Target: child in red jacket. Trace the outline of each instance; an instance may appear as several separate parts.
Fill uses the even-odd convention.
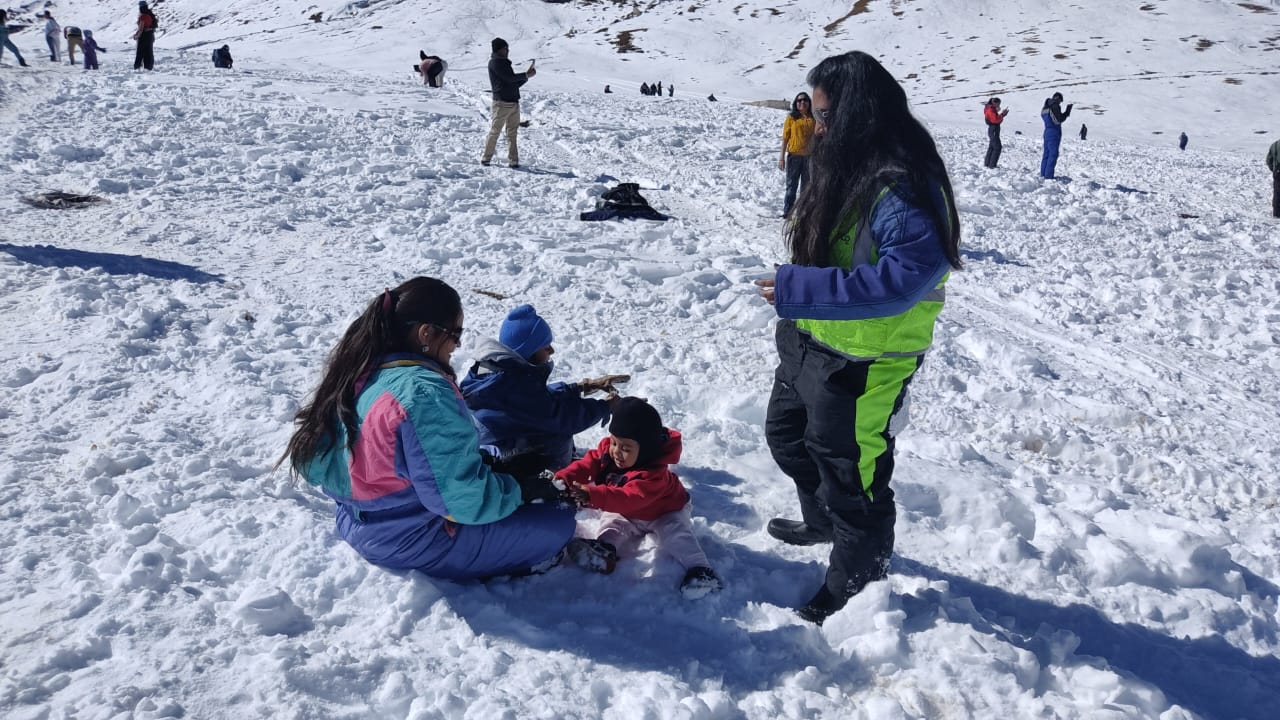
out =
[[[712,569],[692,530],[690,497],[676,475],[667,467],[678,462],[682,451],[680,432],[665,428],[657,411],[643,399],[628,397],[616,401],[608,436],[594,449],[556,474],[566,485],[566,492],[581,506],[604,510],[604,522],[596,542],[613,552],[597,569],[605,573],[611,572],[618,554],[631,555],[647,534],[653,534],[659,548],[676,559],[687,570],[679,589],[687,598],[697,598],[721,589],[722,583]]]

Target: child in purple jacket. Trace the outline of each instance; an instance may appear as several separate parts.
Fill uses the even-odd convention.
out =
[[[83,35],[82,46],[84,58],[84,70],[92,69],[96,70],[100,68],[97,58],[97,51],[106,52],[106,50],[96,43],[91,30],[84,30]]]

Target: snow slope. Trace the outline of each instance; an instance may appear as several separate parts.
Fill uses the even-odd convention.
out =
[[[1280,529],[1274,487],[1280,460],[1280,262],[1262,158],[1278,108],[1269,16],[1225,2],[1150,2],[1151,11],[1081,0],[1051,13],[1030,2],[870,2],[826,36],[849,3],[719,4],[369,2],[321,5],[163,1],[157,72],[129,69],[128,4],[54,4],[59,20],[92,28],[109,51],[98,74],[45,62],[29,30],[14,35],[34,68],[0,67],[0,333],[0,544],[0,715],[17,718],[301,717],[524,718],[1270,717],[1280,693]],[[688,441],[679,472],[693,495],[696,528],[727,589],[699,602],[679,598],[677,567],[650,551],[603,578],[565,567],[531,578],[460,586],[370,567],[331,534],[331,504],[272,468],[327,353],[360,306],[386,286],[418,273],[441,276],[463,292],[468,332],[456,366],[517,302],[533,302],[557,330],[557,379],[623,370]],[[790,613],[821,582],[824,551],[778,545],[763,530],[768,518],[795,512],[793,491],[764,448],[762,426],[773,366],[772,313],[750,286],[781,259],[777,111],[727,101],[791,96],[815,60],[864,39],[902,79],[951,164],[964,230],[965,271],[954,274],[932,355],[915,383],[912,429],[899,440],[897,553],[889,580],[872,586],[820,629]],[[540,73],[526,88],[521,172],[476,163],[486,127],[484,47],[494,33],[508,37],[516,60],[537,56]],[[1053,87],[1095,95],[1107,112],[1076,106],[1091,139],[1077,142],[1073,114],[1056,183],[1038,180],[1037,102]],[[581,223],[575,218],[614,180],[637,180],[669,223]],[[995,88],[1015,107],[1000,171],[981,168],[985,139],[974,96]],[[1051,62],[1017,32],[1034,26],[1108,50]],[[428,94],[407,71],[419,45],[452,59],[448,85]],[[79,211],[34,210],[19,197],[54,190],[99,194],[107,203]],[[678,85],[674,99],[597,92],[660,79]],[[643,22],[642,53],[617,54],[609,36]],[[238,69],[214,71],[207,50],[231,42]],[[1183,93],[1176,124],[1150,104]],[[1054,66],[1093,83],[1044,82]],[[1201,52],[1175,38],[1196,35],[1216,40]],[[1171,145],[1180,129],[1193,138],[1186,153]],[[1146,64],[1160,76],[1125,81]]]

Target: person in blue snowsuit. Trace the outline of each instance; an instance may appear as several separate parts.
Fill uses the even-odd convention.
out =
[[[1042,178],[1051,179],[1055,177],[1056,166],[1062,135],[1061,127],[1070,114],[1073,104],[1068,104],[1064,112],[1061,107],[1063,97],[1061,93],[1056,92],[1046,100],[1040,114],[1044,123],[1044,146],[1040,174]]]
[[[284,458],[293,470],[334,500],[336,533],[367,561],[385,568],[420,571],[434,578],[462,581],[541,571],[568,555],[588,566],[592,555],[606,556],[593,541],[575,539],[575,508],[560,502],[529,503],[527,488],[481,452],[475,424],[454,381],[450,358],[461,342],[463,314],[457,291],[436,278],[416,277],[375,297],[346,331],[330,357],[313,399],[299,410]]]
[[[480,443],[497,449],[499,457],[536,456],[519,465],[523,471],[560,470],[573,460],[573,435],[610,419],[611,403],[617,401],[612,384],[630,379],[623,375],[608,375],[573,383],[547,383],[554,366],[551,356],[554,352],[552,330],[531,304],[524,304],[513,309],[502,323],[498,341],[487,340],[480,345],[476,362],[461,383],[461,390],[480,427]],[[583,397],[595,391],[609,392],[609,400]]]

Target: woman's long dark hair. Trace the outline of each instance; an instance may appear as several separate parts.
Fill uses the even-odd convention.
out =
[[[349,327],[330,355],[320,383],[310,403],[300,409],[295,417],[295,430],[280,461],[288,458],[294,471],[299,472],[337,438],[337,421],[345,426],[348,448],[354,447],[358,433],[358,415],[356,409],[356,386],[382,356],[397,352],[420,352],[421,348],[411,346],[412,329],[418,322],[453,328],[462,310],[459,294],[444,281],[429,277],[416,277],[391,290],[386,291],[375,298]]]
[[[824,92],[830,104],[825,135],[815,134],[810,157],[810,181],[801,194],[793,211],[796,221],[786,233],[793,264],[822,265],[829,263],[829,249],[836,233],[850,229],[842,225],[856,214],[866,213],[880,190],[892,182],[907,186],[932,217],[943,238],[943,250],[952,267],[961,268],[959,249],[960,227],[949,176],[931,135],[911,113],[904,89],[880,63],[866,53],[855,51],[824,59],[807,75],[809,85]],[[940,185],[945,195],[945,208],[932,201],[931,189]]]
[[[798,107],[798,102],[802,99],[808,100],[810,105],[809,110],[810,117],[812,113],[812,102],[809,93],[801,92],[796,95],[791,104],[791,108],[789,114],[792,119],[797,120],[805,117],[805,113],[801,112]]]

